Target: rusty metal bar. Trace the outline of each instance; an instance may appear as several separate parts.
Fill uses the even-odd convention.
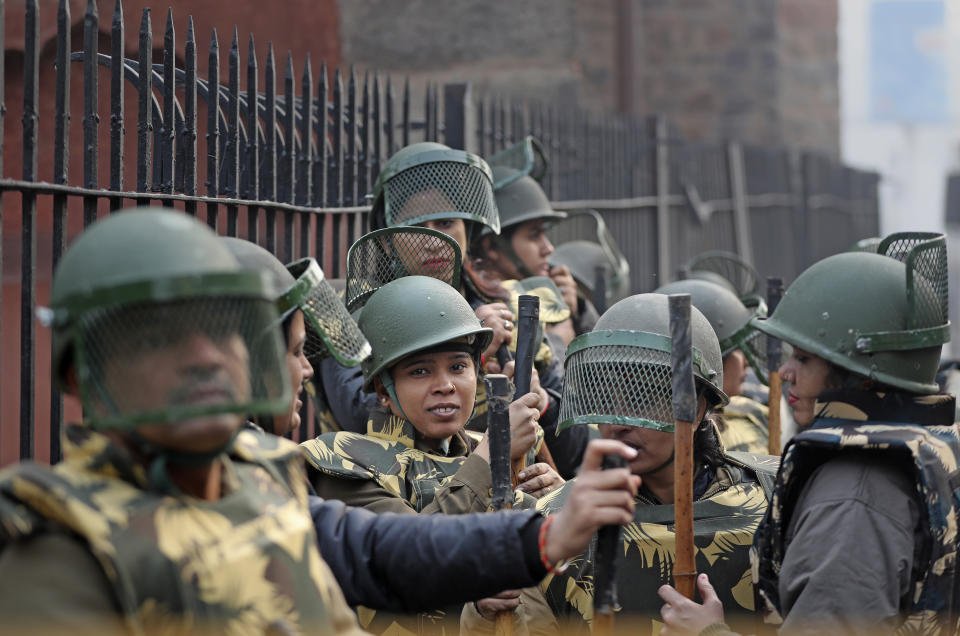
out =
[[[284,83],[285,95],[285,107],[283,119],[284,141],[280,159],[279,182],[280,187],[279,200],[288,203],[294,202],[296,158],[295,99],[295,76],[292,57],[292,53],[288,51]],[[289,262],[293,260],[294,231],[294,217],[290,213],[282,213],[284,232],[282,262]]]
[[[67,185],[69,162],[70,85],[69,57],[71,52],[71,20],[69,0],[60,0],[57,15],[57,46],[55,62],[56,72],[56,81],[54,135],[54,183]],[[53,204],[52,269],[54,272],[66,247],[67,194],[54,195]],[[60,433],[63,421],[63,398],[51,382],[50,397],[50,428],[49,451],[51,464],[59,461],[61,454]],[[53,363],[54,358],[51,350],[51,369],[55,369]]]
[[[152,166],[153,123],[152,98],[152,40],[151,11],[149,7],[143,10],[139,35],[139,66],[140,70],[138,92],[138,123],[137,192],[146,192],[150,191],[150,182]]]
[[[379,174],[381,163],[383,147],[383,140],[380,80],[379,74],[375,73],[373,81],[372,107],[373,109],[372,116],[373,148],[372,152],[368,151],[370,158],[370,180],[368,193],[372,192],[373,186]]]
[[[240,190],[240,135],[241,131],[240,110],[240,88],[239,83],[240,69],[240,61],[238,29],[234,25],[234,32],[231,44],[228,63],[228,111],[227,115],[228,125],[227,141],[224,156],[224,169],[226,173],[226,179],[222,182],[225,186],[223,193],[229,197],[238,197]],[[238,208],[234,205],[226,205],[227,223],[226,232],[228,236],[234,237],[238,236]]]
[[[313,140],[313,121],[315,114],[313,98],[313,79],[310,53],[307,53],[303,72],[301,80],[300,147],[298,158],[298,170],[296,186],[296,203],[300,205],[309,205],[314,201],[313,182],[313,165],[314,161]],[[300,259],[310,255],[310,230],[311,220],[310,215],[303,214],[299,216],[300,222]]]
[[[185,46],[185,61],[184,103],[185,107],[184,124],[181,136],[180,146],[184,149],[183,175],[183,193],[194,197],[197,193],[197,52],[194,22],[192,16],[189,17]],[[188,203],[185,207],[186,211],[192,215],[196,215],[196,206],[192,203]]]
[[[219,193],[219,152],[220,132],[219,109],[219,48],[216,28],[212,29],[208,58],[208,82],[206,148],[207,155],[206,190],[209,198],[216,198]],[[217,227],[219,204],[211,200],[206,206],[207,223],[213,228]]]
[[[338,68],[335,73],[333,89],[333,108],[332,127],[333,151],[330,162],[330,188],[328,192],[328,205],[343,205],[343,165],[344,161],[343,142],[343,85],[341,72]],[[339,277],[341,272],[341,245],[342,217],[338,216],[331,220],[331,260],[332,277]]]
[[[410,88],[409,77],[406,77],[405,79],[402,97],[402,147],[405,147],[410,144]]]
[[[273,43],[269,41],[266,60],[265,77],[265,101],[264,130],[265,138],[263,168],[261,175],[261,197],[271,201],[277,201],[277,138],[276,69]],[[275,253],[276,235],[276,212],[268,209],[265,212],[265,248]]]
[[[385,121],[386,143],[386,155],[388,158],[396,152],[394,121],[394,100],[391,79],[388,75],[385,90]]]
[[[168,8],[164,34],[163,57],[163,105],[161,126],[158,134],[156,170],[154,182],[158,191],[169,193],[173,192],[173,186],[175,155],[174,149],[175,139],[174,105],[175,99],[174,93],[175,33],[172,12],[172,8]]]
[[[35,385],[34,352],[36,289],[36,192],[23,192],[21,251],[20,382],[20,459],[28,459],[34,457]],[[36,181],[38,165],[38,128],[39,74],[38,11],[37,0],[25,0],[24,65],[23,87],[22,148],[23,161],[22,168],[23,181],[30,182]]]
[[[83,35],[84,61],[83,65],[84,87],[83,143],[84,187],[93,189],[98,187],[98,127],[99,123],[98,102],[98,71],[97,67],[98,47],[98,14],[95,0],[88,0],[84,18]],[[97,199],[88,197],[83,202],[84,226],[88,225],[96,219],[97,211]]]
[[[125,135],[124,122],[125,115],[124,110],[125,103],[124,94],[123,75],[125,34],[122,1],[116,0],[111,26],[111,107],[110,130],[111,135],[110,150],[110,190],[121,191],[124,185],[124,139]],[[112,200],[111,207],[120,205],[118,200]]]
[[[248,41],[247,76],[246,82],[247,108],[246,114],[247,118],[245,152],[246,164],[246,177],[243,183],[243,198],[255,200],[259,198],[259,151],[260,139],[259,135],[258,78],[258,66],[256,56],[254,35],[250,33]],[[258,242],[259,210],[254,207],[247,207],[247,240]]]

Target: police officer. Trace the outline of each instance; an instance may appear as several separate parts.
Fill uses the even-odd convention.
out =
[[[729,404],[722,409],[718,423],[721,439],[727,450],[765,454],[768,448],[768,407],[742,394],[742,386],[747,377],[748,370],[752,369],[758,378],[766,383],[766,340],[751,322],[756,314],[745,306],[739,298],[725,287],[707,280],[688,279],[663,285],[655,292],[665,294],[687,293],[691,295],[691,302],[707,318],[718,337],[723,358],[723,389],[730,399]]]
[[[801,432],[788,443],[776,481],[774,503],[756,534],[756,582],[766,610],[783,619],[783,633],[956,633],[959,609],[956,570],[958,499],[955,478],[960,452],[953,397],[939,394],[935,379],[942,344],[948,340],[946,247],[943,235],[911,233],[887,237],[874,253],[844,253],[820,261],[798,276],[769,320],[756,320],[757,328],[794,346],[793,356],[780,368],[781,378],[790,383],[789,400]],[[723,608],[704,576],[699,587],[704,606],[680,598],[672,588],[663,589],[663,616],[671,630],[695,631],[723,621]],[[710,633],[721,633],[722,627],[715,624]]]
[[[548,563],[580,551],[597,525],[626,519],[631,487],[626,474],[605,476],[597,470],[603,452],[633,453],[621,446],[589,448],[584,470],[592,484],[551,526],[534,514],[481,515],[424,523],[418,518],[379,517],[314,498],[308,502],[302,458],[296,446],[278,437],[240,431],[245,414],[284,415],[292,404],[272,290],[260,271],[244,270],[208,227],[184,214],[152,209],[119,213],[95,224],[74,242],[55,273],[50,311],[43,314],[54,330],[55,381],[83,402],[85,422],[65,428],[64,461],[52,468],[25,463],[0,472],[0,610],[6,631],[88,630],[92,633],[215,632],[348,633],[360,631],[316,545],[334,562],[353,602],[409,608],[428,607],[427,601],[460,602],[538,580]],[[422,586],[432,593],[426,600],[406,586],[406,571],[432,566],[438,578]],[[469,544],[470,556],[455,564],[436,564],[432,555]],[[599,491],[620,489],[627,501],[615,505],[597,503]],[[482,547],[493,541],[505,541],[499,553],[485,556]],[[331,323],[328,337],[344,326]]]
[[[506,304],[517,297],[517,290],[510,290],[481,276],[471,267],[468,249],[472,242],[485,228],[496,234],[500,229],[490,169],[481,157],[432,142],[424,142],[404,147],[386,162],[375,184],[371,226],[374,230],[415,225],[442,232],[455,239],[464,258],[461,292],[485,327],[493,328],[493,339],[482,355],[485,363],[495,360],[500,346],[511,342],[515,315]],[[587,439],[585,432],[573,431],[557,436],[555,428],[562,384],[562,368],[552,356],[550,348],[544,341],[537,353],[537,369],[541,385],[547,393],[546,411],[540,420],[549,448],[561,475],[571,476],[579,465]],[[363,433],[366,429],[367,415],[376,405],[376,399],[361,391],[362,375],[326,360],[321,366],[320,374],[334,417],[344,430]],[[557,313],[568,311],[560,299],[553,303],[541,303],[541,316],[548,315],[555,304]],[[471,426],[484,424],[481,416]]]
[[[659,608],[656,591],[664,583],[671,580],[675,549],[673,494],[674,466],[669,314],[667,297],[660,294],[640,294],[619,301],[602,316],[593,332],[575,338],[568,351],[561,426],[598,424],[603,438],[621,441],[639,452],[627,466],[641,478],[634,521],[622,532],[622,556],[617,573],[618,600],[622,608],[616,619],[643,633],[652,633]],[[710,572],[725,603],[750,620],[755,609],[752,589],[749,583],[749,551],[752,535],[767,507],[768,493],[776,467],[776,458],[738,453],[724,454],[707,413],[728,400],[723,391],[723,366],[717,338],[705,317],[695,308],[690,310],[694,366],[699,406],[694,442],[694,500],[697,569]],[[559,629],[561,633],[589,632],[596,570],[596,542],[583,554],[573,559],[566,571],[558,571],[540,583],[550,614],[530,610],[539,604],[529,603],[527,619],[538,627]],[[576,479],[537,502],[538,509],[547,512],[562,506]]]

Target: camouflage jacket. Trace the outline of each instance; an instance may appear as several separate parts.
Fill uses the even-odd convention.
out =
[[[777,465],[777,457],[731,453],[694,504],[695,555],[697,571],[707,573],[723,604],[729,620],[738,614],[753,613],[755,608],[750,572],[749,552],[755,530],[765,512]],[[661,585],[673,583],[672,575],[675,556],[674,505],[654,505],[641,496],[638,500],[634,522],[624,528],[621,537],[623,548],[616,575],[619,610],[617,617],[618,624],[628,624],[633,631],[643,634],[656,633],[662,603],[656,592]],[[548,575],[540,587],[563,633],[588,632],[593,619],[593,587],[595,572],[596,537],[586,552],[572,561],[565,573],[558,575]],[[546,514],[559,511],[572,487],[572,481],[538,502],[537,508]]]
[[[0,547],[9,546],[47,532],[63,532],[79,538],[101,566],[127,630],[135,634],[210,632],[227,633],[327,633],[360,630],[352,616],[347,626],[336,622],[348,611],[341,592],[319,554],[307,500],[302,458],[294,445],[284,439],[241,431],[229,454],[223,454],[225,496],[212,502],[154,492],[143,468],[104,435],[81,426],[68,426],[64,434],[64,461],[53,468],[27,463],[0,472]]]
[[[345,432],[325,434],[300,444],[307,455],[309,480],[317,486],[317,480],[349,480],[372,481],[392,495],[409,503],[419,513],[434,502],[437,492],[444,488],[462,466],[469,452],[466,438],[456,435],[452,437],[446,455],[428,451],[418,440],[414,427],[408,420],[390,414],[382,408],[371,410],[367,435]],[[489,499],[477,510],[462,510],[458,512],[484,511]]]
[[[768,407],[745,396],[732,396],[729,405],[723,409],[720,430],[720,437],[725,449],[731,451],[765,454],[768,450]]]
[[[919,396],[898,392],[837,391],[822,394],[816,408],[817,417],[812,427],[793,437],[785,449],[770,508],[758,530],[752,561],[756,562],[755,577],[759,602],[774,622],[778,621],[782,610],[779,595],[778,575],[788,546],[786,535],[792,513],[806,481],[818,466],[844,452],[868,452],[903,467],[915,482],[922,502],[921,524],[926,526],[923,542],[918,551],[921,561],[914,564],[911,603],[901,609],[905,620],[897,633],[926,634],[957,634],[960,611],[960,581],[956,580],[960,491],[956,478],[960,464],[960,425],[953,423],[956,402],[952,396],[941,395]]]

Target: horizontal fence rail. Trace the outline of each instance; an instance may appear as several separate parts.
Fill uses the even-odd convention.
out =
[[[474,95],[468,84],[416,85],[374,72],[332,68],[307,56],[302,60],[246,33],[197,33],[192,18],[176,19],[171,9],[157,26],[149,8],[131,20],[117,0],[108,19],[100,20],[105,3],[88,0],[82,16],[72,16],[68,0],[57,3],[55,42],[42,41],[38,0],[25,0],[22,15],[8,16],[0,0],[0,118],[0,148],[11,149],[0,173],[0,262],[3,274],[0,325],[0,465],[27,458],[58,462],[62,424],[80,418],[79,407],[52,388],[49,331],[36,328],[35,309],[47,303],[53,270],[72,238],[100,217],[132,205],[164,205],[198,217],[221,234],[251,239],[286,261],[314,255],[331,279],[344,276],[346,248],[368,228],[369,192],[385,160],[403,146],[420,141],[440,141],[488,156],[534,134],[543,144],[551,164],[542,185],[558,210],[599,210],[631,265],[633,291],[647,291],[670,279],[688,258],[705,249],[728,249],[754,262],[762,273],[790,279],[810,263],[877,232],[877,178],[816,154],[736,144],[692,143],[681,138],[665,118],[595,114],[572,107]],[[7,49],[5,22],[23,20],[22,48]],[[310,438],[318,431],[307,411],[294,439]],[[137,30],[135,50],[124,48],[129,27]]]

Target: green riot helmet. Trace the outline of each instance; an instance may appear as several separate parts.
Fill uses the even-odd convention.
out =
[[[289,378],[284,361],[284,347],[278,330],[270,328],[278,320],[267,275],[243,269],[210,227],[182,213],[155,208],[121,211],[94,224],[75,240],[59,263],[53,279],[50,308],[39,311],[41,321],[53,327],[54,377],[59,388],[65,389],[67,369],[73,367],[86,422],[90,427],[133,429],[144,424],[156,424],[222,414],[269,414],[286,410],[290,402]]]
[[[459,289],[461,276],[462,258],[459,246],[455,240],[443,232],[416,226],[400,226],[392,228],[385,228],[368,233],[356,241],[348,250],[345,301],[348,311],[357,312],[374,292],[388,283],[399,278],[414,275],[430,276]]]
[[[221,240],[245,269],[259,270],[267,273],[273,286],[273,295],[281,323],[297,309],[303,312],[307,335],[303,353],[312,363],[316,363],[331,355],[342,365],[348,367],[356,366],[369,354],[370,346],[326,279],[314,258],[305,258],[285,266],[267,250],[247,240],[222,236]]]
[[[374,377],[380,377],[395,403],[399,404],[394,393],[390,368],[404,358],[416,352],[434,348],[449,342],[462,340],[472,351],[476,368],[480,369],[480,354],[492,343],[493,329],[483,327],[470,305],[456,289],[438,279],[422,276],[408,276],[393,281],[378,289],[367,301],[360,316],[359,327],[372,345],[372,353],[362,364],[365,390],[372,391]]]
[[[610,258],[601,245],[592,241],[580,240],[574,240],[558,245],[550,258],[551,265],[566,265],[579,288],[582,295],[596,302],[597,272],[598,267],[603,266],[605,275],[605,304],[609,306],[626,295],[624,287],[629,281],[617,272],[610,262]]]
[[[770,319],[753,321],[758,329],[837,365],[856,374],[890,386],[921,394],[938,392],[935,380],[942,344],[949,340],[949,323],[947,311],[947,259],[944,235],[915,233],[890,236],[879,245],[880,253],[850,252],[831,256],[809,267],[790,285]]]
[[[760,285],[760,277],[755,268],[737,254],[718,250],[701,253],[690,260],[683,268],[687,278],[706,280],[729,287],[749,308],[757,308],[765,315],[766,305],[759,293]]]
[[[405,147],[392,156],[386,163],[377,178],[373,191],[372,228],[419,225],[430,220],[460,218],[467,222],[467,239],[476,234],[475,225],[485,227],[498,234],[501,228],[494,199],[492,177],[489,167],[481,157],[461,150],[456,150],[435,142],[422,142]]]
[[[565,375],[558,430],[572,425],[605,423],[640,427],[671,432],[675,429],[672,407],[671,339],[669,325],[668,297],[661,294],[638,294],[619,301],[601,316],[592,332],[580,335],[569,344],[565,364]],[[694,375],[699,394],[706,397],[709,408],[726,405],[729,400],[723,390],[723,364],[718,340],[708,321],[696,307],[691,307],[691,320]]]
[[[539,183],[546,176],[549,165],[548,159],[541,143],[535,138],[527,135],[523,140],[487,158],[487,163],[494,172],[494,190],[499,189],[524,176],[529,176]],[[511,168],[511,171],[496,172],[498,167]]]
[[[760,381],[767,385],[768,377],[766,351],[766,337],[751,324],[752,319],[757,315],[756,311],[749,308],[726,286],[699,279],[688,279],[667,284],[657,289],[654,293],[667,294],[691,294],[691,304],[702,312],[713,328],[719,340],[721,353],[724,358],[736,349],[740,349]]]

